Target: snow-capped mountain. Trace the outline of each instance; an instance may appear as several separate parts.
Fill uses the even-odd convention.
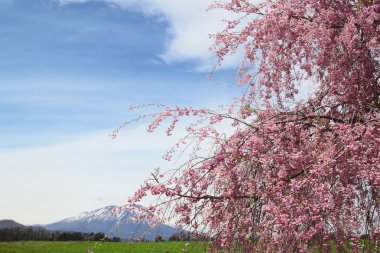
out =
[[[143,221],[138,223],[130,221],[134,214],[133,212],[123,209],[113,205],[112,206],[108,206],[89,212],[85,212],[77,216],[66,218],[60,221],[50,224],[44,225],[45,228],[49,230],[71,231],[84,232],[103,232],[109,237],[117,236],[125,240],[131,239],[136,240],[143,236],[146,240],[153,241],[159,235],[166,240],[174,233],[181,231],[178,228],[163,224],[150,229],[148,223]]]

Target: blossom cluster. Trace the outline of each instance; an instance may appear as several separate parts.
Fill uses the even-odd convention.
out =
[[[167,134],[171,133],[180,117],[188,116],[197,117],[198,121],[187,129],[192,139],[201,144],[205,139],[213,141],[214,145],[207,157],[196,155],[202,145],[196,145],[196,150],[185,164],[166,176],[153,174],[151,179],[146,181],[131,199],[133,205],[149,194],[161,197],[158,204],[145,210],[146,218],[169,213],[181,226],[186,226],[197,233],[208,234],[212,242],[210,251],[242,249],[246,252],[307,252],[314,248],[329,249],[332,239],[340,251],[349,241],[351,249],[360,250],[363,236],[373,241],[376,246],[380,235],[380,85],[380,1],[376,0],[269,0],[259,4],[241,0],[232,0],[225,3],[214,4],[213,8],[223,8],[235,13],[239,18],[228,22],[225,30],[215,35],[215,51],[221,62],[227,54],[236,52],[240,46],[245,49],[244,62],[239,73],[241,85],[247,85],[247,91],[226,112],[189,108],[167,108],[156,116],[147,131],[153,131],[165,120],[172,119]],[[226,120],[232,120],[233,135],[227,137],[217,130],[217,124]],[[298,102],[295,97],[304,87],[306,82],[312,83],[314,93]]]

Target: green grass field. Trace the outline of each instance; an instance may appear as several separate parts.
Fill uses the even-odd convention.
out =
[[[109,242],[55,242],[24,241],[20,242],[0,242],[0,253],[87,253],[89,249],[94,253],[206,253],[205,244],[197,242],[191,242],[186,245],[186,242],[150,242],[138,243],[116,242],[113,243]],[[362,243],[367,246],[360,252],[365,253],[369,253],[378,252],[372,243]],[[331,250],[328,252],[335,253],[341,253],[336,250],[333,241],[331,244]],[[317,253],[321,252],[311,246],[311,252]],[[349,247],[345,247],[343,252],[350,253]]]
[[[95,253],[182,253],[186,252],[191,253],[204,253],[206,252],[204,244],[195,242],[190,242],[187,246],[186,242],[150,242],[138,243],[116,242],[117,243],[103,242],[99,243],[93,242],[49,242],[27,241],[20,242],[0,242],[0,253],[87,253],[88,250],[91,250]]]

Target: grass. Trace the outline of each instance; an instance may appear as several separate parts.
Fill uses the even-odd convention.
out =
[[[68,242],[24,241],[19,242],[0,242],[0,253],[87,253],[88,250],[92,250],[95,253],[206,253],[205,244],[200,242],[189,242],[188,244],[185,242],[148,242],[138,243],[116,242],[103,242],[99,243],[95,242]],[[362,243],[364,246],[362,253],[377,252],[376,248],[374,244],[363,240]],[[341,253],[337,251],[335,243],[332,240],[328,252],[335,253]],[[323,253],[326,251],[318,251],[315,247],[311,247],[311,252],[316,253]],[[345,245],[343,251],[347,253],[351,252],[348,245]]]
[[[349,243],[348,242],[343,245],[339,251],[338,249],[335,241],[331,240],[329,249],[322,251],[318,250],[315,246],[310,247],[311,252],[314,253],[323,253],[327,252],[334,253],[352,253],[354,252],[351,248]],[[358,252],[363,253],[370,253],[379,252],[380,246],[380,241],[376,246],[373,240],[366,240],[362,239],[359,243],[362,247],[361,251]],[[359,251],[354,251],[357,252]]]
[[[204,244],[195,242],[189,242],[187,245],[186,242],[150,242],[138,243],[116,242],[103,242],[99,243],[93,242],[56,242],[23,241],[19,242],[0,242],[0,252],[3,253],[73,253],[87,253],[88,250],[92,250],[95,253],[182,253],[186,252],[191,253],[204,253],[206,252]]]

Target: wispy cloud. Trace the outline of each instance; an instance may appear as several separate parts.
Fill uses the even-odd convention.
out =
[[[117,139],[113,140],[109,137],[108,132],[96,132],[61,144],[35,148],[21,148],[4,150],[0,152],[1,165],[0,208],[0,217],[15,219],[25,223],[47,223],[63,218],[69,214],[74,215],[83,211],[114,203],[119,204],[125,203],[127,199],[149,174],[154,169],[160,166],[169,166],[170,164],[161,159],[162,155],[175,142],[175,137],[169,138],[162,132],[148,135],[145,131],[145,127],[133,127],[123,131]]]
[[[214,0],[183,0],[179,2],[170,0],[78,0],[60,0],[61,4],[68,4],[94,2],[105,2],[111,5],[116,6],[130,10],[141,12],[148,16],[152,16],[168,23],[167,36],[167,40],[165,50],[160,54],[160,58],[168,64],[172,64],[178,62],[191,61],[196,64],[195,70],[208,72],[213,68],[217,61],[214,53],[209,50],[213,43],[213,39],[209,35],[222,31],[225,26],[224,19],[232,18],[231,14],[223,10],[207,10]],[[231,68],[235,68],[240,65],[241,54],[239,54],[227,58],[221,67],[225,69]]]

